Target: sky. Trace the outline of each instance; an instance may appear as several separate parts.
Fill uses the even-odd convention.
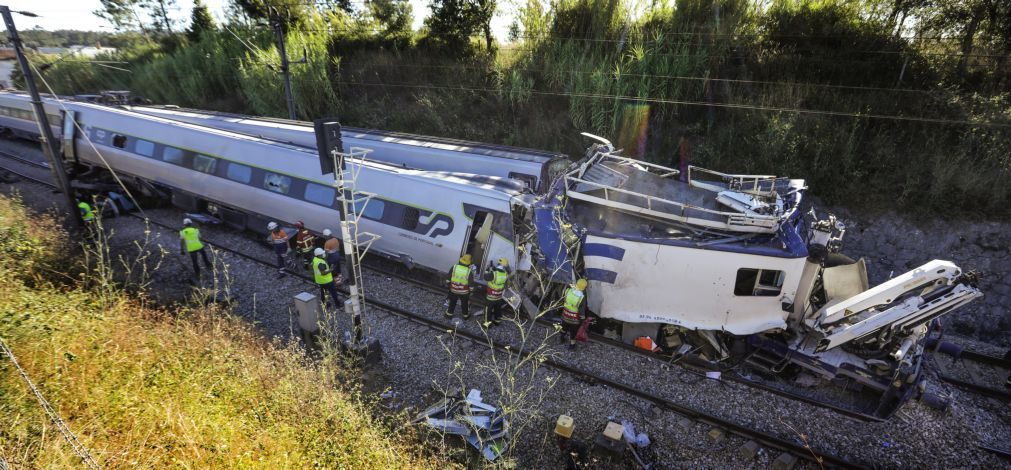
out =
[[[14,20],[19,30],[29,29],[39,26],[46,30],[67,29],[102,31],[114,31],[109,24],[92,13],[100,7],[100,0],[6,0],[6,4],[14,11],[24,10],[37,14],[40,18],[32,18],[16,14]],[[169,14],[181,22],[177,23],[183,27],[187,27],[194,0],[176,0],[177,8]],[[418,29],[429,12],[429,0],[410,0],[414,11],[414,28]],[[512,20],[511,16],[499,13],[493,20],[492,25],[496,37],[503,41],[509,24]],[[203,0],[217,20],[223,19],[225,6],[229,0]],[[513,10],[510,8],[500,8],[500,10]]]

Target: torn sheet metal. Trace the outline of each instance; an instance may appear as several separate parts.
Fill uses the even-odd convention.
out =
[[[482,401],[481,392],[472,388],[466,397],[452,396],[444,398],[416,416],[414,423],[423,424],[446,433],[463,436],[466,442],[482,453],[484,457],[490,461],[494,461],[506,451],[508,439],[508,425],[500,408]]]

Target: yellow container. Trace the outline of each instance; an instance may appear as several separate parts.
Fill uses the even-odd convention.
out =
[[[565,415],[560,415],[557,420],[556,425],[554,432],[558,435],[567,438],[571,438],[574,430],[574,422],[572,417]]]

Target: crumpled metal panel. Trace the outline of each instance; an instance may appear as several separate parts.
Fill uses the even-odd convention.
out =
[[[537,266],[550,276],[551,282],[568,283],[573,279],[573,272],[572,267],[563,238],[561,220],[558,214],[559,207],[556,199],[551,198],[547,201],[534,206],[534,223],[537,234],[538,247],[544,259],[536,259]]]

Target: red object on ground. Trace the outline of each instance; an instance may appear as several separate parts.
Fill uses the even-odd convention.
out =
[[[591,322],[592,324],[592,319],[588,318],[584,320],[584,321],[577,332],[575,339],[582,342],[587,342],[589,339],[588,332],[588,328]]]

